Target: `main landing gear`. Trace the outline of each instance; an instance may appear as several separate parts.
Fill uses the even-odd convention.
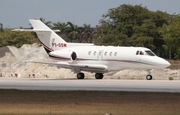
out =
[[[103,74],[101,73],[96,73],[95,76],[96,79],[102,79],[103,78]]]
[[[78,73],[77,75],[77,79],[84,79],[84,75],[85,77],[84,73]]]
[[[84,79],[85,76],[83,72],[82,74],[81,72],[77,74],[77,79]],[[102,79],[103,78],[103,74],[101,73],[96,73],[95,76],[96,79]]]

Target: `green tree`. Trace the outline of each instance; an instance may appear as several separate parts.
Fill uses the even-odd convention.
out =
[[[162,28],[159,28],[159,32],[163,38],[163,39],[165,43],[163,46],[164,49],[168,52],[169,58],[169,59],[174,58],[175,55],[175,58],[180,58],[180,54],[179,56],[180,52],[179,53],[180,49],[179,51],[180,47],[179,48],[180,41],[180,15],[174,15],[173,21],[172,22],[168,24],[164,24]]]
[[[158,28],[162,27],[163,23],[168,23],[168,14],[164,12],[158,11],[154,12],[150,11],[145,7],[143,7],[140,5],[131,5],[123,4],[116,8],[112,8],[108,10],[108,13],[103,15],[101,21],[100,19],[99,25],[97,28],[97,34],[93,36],[93,41],[97,44],[111,45],[130,46],[136,46],[147,47],[151,49],[156,52],[156,54],[160,50],[162,50],[163,40],[161,36],[158,32]],[[159,53],[158,53],[159,55],[163,55]]]
[[[64,37],[62,38],[66,40],[67,38],[66,39],[67,35],[66,37],[66,31],[68,28],[68,24],[60,22],[56,22],[58,23],[53,23],[53,28],[56,29],[60,30],[61,31],[57,33],[62,37]]]
[[[92,33],[93,35],[91,27],[89,24],[84,24],[82,29],[81,36],[82,39],[81,42],[92,43]]]
[[[67,22],[68,26],[68,28],[66,30],[66,34],[69,39],[70,42],[77,42],[81,40],[79,40],[80,38],[80,33],[79,29],[77,25],[70,23],[72,22]]]
[[[52,22],[50,21],[46,21],[44,17],[43,19],[42,17],[38,20],[40,20],[49,27],[52,28]]]
[[[38,40],[29,32],[15,32],[10,30],[12,29],[4,29],[4,32],[0,33],[0,38],[1,42],[0,47],[9,45],[11,46],[15,46],[19,48],[20,47],[24,44],[27,44],[38,43]]]
[[[3,32],[3,25],[4,24],[0,23],[0,32]]]

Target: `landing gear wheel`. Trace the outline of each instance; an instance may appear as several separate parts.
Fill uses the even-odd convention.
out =
[[[77,75],[77,79],[84,79],[84,73],[78,73]]]
[[[146,78],[148,80],[152,80],[152,75],[147,75]]]
[[[101,73],[96,73],[95,76],[96,79],[102,79],[103,78],[103,74]]]

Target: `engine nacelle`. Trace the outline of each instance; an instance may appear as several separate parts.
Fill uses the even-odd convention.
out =
[[[72,60],[76,60],[77,56],[75,52],[72,52],[71,57]]]
[[[56,51],[53,51],[49,53],[50,56],[56,58],[66,59],[70,59],[74,61],[75,60],[77,59],[77,55],[76,52],[72,51],[64,50],[60,50]]]

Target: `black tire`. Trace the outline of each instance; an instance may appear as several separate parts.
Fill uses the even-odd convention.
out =
[[[152,75],[147,75],[146,78],[148,80],[152,80]]]
[[[78,73],[77,75],[77,79],[84,79],[84,73]]]
[[[96,79],[102,79],[103,78],[103,74],[101,73],[96,73],[95,76]]]

